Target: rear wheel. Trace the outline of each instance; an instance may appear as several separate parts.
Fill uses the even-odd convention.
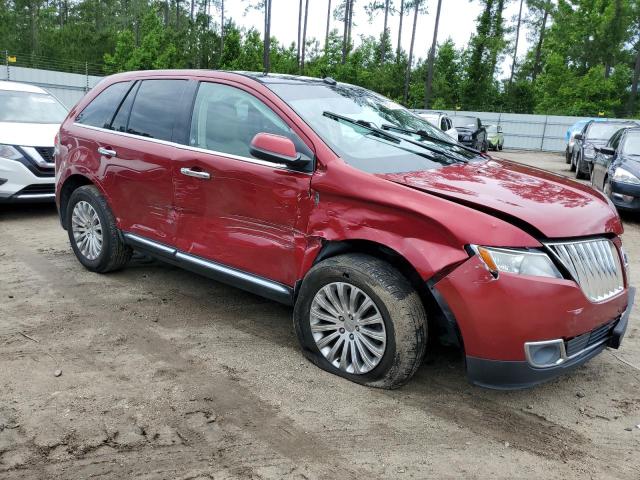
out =
[[[72,193],[68,203],[66,216],[67,230],[72,248],[79,261],[88,269],[95,272],[104,273],[122,268],[130,260],[132,253],[131,248],[125,245],[117,228],[114,217],[106,201],[95,186],[87,185],[78,188]]]
[[[427,324],[425,311],[418,294],[405,277],[388,263],[365,254],[350,254],[330,258],[319,263],[311,269],[303,281],[294,310],[294,322],[297,335],[306,356],[319,367],[358,383],[381,388],[395,388],[407,382],[417,370],[425,353],[427,338]]]
[[[575,171],[576,167],[576,155],[573,153],[571,153],[570,158],[570,171]]]
[[[587,169],[588,171],[588,167],[586,167],[584,162],[582,158],[582,155],[578,154],[576,162],[575,174],[575,178],[578,179],[584,179],[588,178],[588,173],[583,170]]]

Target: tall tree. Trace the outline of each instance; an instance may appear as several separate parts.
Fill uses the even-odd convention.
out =
[[[329,49],[328,48],[329,36],[330,25],[331,11],[331,7],[332,1],[328,0],[327,15],[326,25],[325,42],[325,50]]]
[[[413,61],[413,54],[415,42],[415,36],[418,17],[425,0],[413,0],[412,4],[414,12],[411,41],[410,40],[410,45],[408,61],[405,73],[404,87],[403,92],[403,100],[406,105],[408,101],[409,86],[411,74],[412,65]]]
[[[512,84],[516,65],[519,39],[522,16],[522,12],[524,0],[520,0],[519,10],[516,29],[515,43],[514,47],[513,56],[510,75],[509,80],[509,86]]]
[[[402,39],[403,18],[405,13],[405,0],[400,0],[399,21],[398,33],[397,48],[396,55],[396,59],[399,60],[402,49],[401,43]]]
[[[528,6],[530,11],[536,11],[541,12],[541,21],[534,23],[534,29],[538,31],[538,38],[536,43],[533,67],[532,70],[532,81],[535,83],[536,78],[540,70],[542,50],[543,45],[547,28],[547,23],[552,7],[551,0],[528,0],[529,5]]]
[[[301,47],[302,51],[301,56],[300,73],[303,74],[304,72],[305,63],[306,43],[307,28],[309,0],[305,0],[304,19],[303,33]]]
[[[434,62],[437,45],[437,40],[441,8],[442,0],[438,0],[436,16],[432,44],[429,52],[427,68],[427,73],[425,87],[424,108],[429,108],[430,104],[432,87],[433,75]]]
[[[271,18],[271,12],[272,0],[264,0],[264,23],[263,56],[263,68],[265,73],[269,73],[270,69],[270,62],[271,44],[270,40]]]
[[[299,0],[298,18],[297,37],[296,41],[297,47],[297,53],[296,57],[298,66],[300,65],[301,51],[301,44],[302,22],[302,16],[303,4],[303,0]]]

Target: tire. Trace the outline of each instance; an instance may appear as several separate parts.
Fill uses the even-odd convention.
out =
[[[574,172],[576,168],[575,156],[572,152],[570,164],[570,171],[573,172]]]
[[[66,214],[67,230],[72,248],[80,263],[90,271],[104,273],[120,269],[126,265],[132,256],[132,249],[125,244],[116,225],[114,217],[105,199],[96,187],[92,185],[85,185],[73,191],[69,200]],[[97,241],[93,244],[100,246],[93,249],[82,244],[82,234],[88,224],[93,224],[94,235],[101,237],[101,246]],[[87,220],[85,224],[79,225],[81,220]]]
[[[567,148],[565,151],[565,163],[568,164],[572,163],[572,156],[570,152],[569,152]]]
[[[588,174],[584,173],[583,170],[583,165],[582,156],[578,154],[577,158],[575,172],[575,178],[578,179],[584,179],[588,178]]]
[[[414,375],[422,361],[426,350],[428,331],[426,314],[419,295],[404,276],[388,263],[366,254],[346,254],[327,259],[314,266],[307,274],[301,286],[294,309],[294,324],[297,336],[306,357],[322,369],[355,382],[372,387],[391,389],[401,386]],[[326,317],[337,318],[329,309],[324,309],[316,299],[323,298],[336,313],[335,305],[346,305],[355,287],[374,304],[362,311],[363,318],[370,321],[379,315],[378,323],[359,327],[357,314],[352,321],[344,316],[344,321],[326,321]],[[366,355],[378,364],[368,366],[359,348],[371,353],[362,339],[371,340],[363,330],[371,332],[374,328],[377,335],[386,337],[386,344],[376,341],[368,342],[379,348],[378,357]],[[365,303],[365,297],[356,296],[355,308],[343,308],[340,312],[352,313]],[[323,339],[332,335],[336,338],[327,344],[319,346]],[[342,285],[345,302],[341,303],[338,288]],[[336,303],[331,302],[325,293],[328,289]],[[335,350],[335,356],[332,363],[327,357]],[[365,367],[359,372],[354,365],[360,364]],[[326,331],[318,331],[324,327]],[[343,351],[349,352],[342,356]],[[355,351],[355,360],[352,355]]]
[[[503,144],[498,144],[498,150],[501,151],[503,150]]]

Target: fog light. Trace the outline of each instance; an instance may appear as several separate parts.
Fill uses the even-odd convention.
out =
[[[537,342],[529,342],[525,343],[525,355],[527,360],[530,365],[536,368],[546,368],[558,365],[564,362],[566,358],[565,345],[563,339],[557,339],[555,340]]]
[[[621,200],[627,203],[631,203],[635,198],[635,197],[628,195],[621,194],[619,193],[613,192],[613,197],[619,200]]]

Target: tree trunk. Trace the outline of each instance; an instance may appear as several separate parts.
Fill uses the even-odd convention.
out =
[[[327,19],[326,25],[325,44],[325,54],[328,49],[328,43],[330,27],[331,7],[331,0],[328,0]]]
[[[543,43],[546,30],[546,24],[548,19],[549,11],[549,7],[545,6],[544,14],[540,31],[540,35],[537,43],[535,53],[535,57],[532,74],[532,82],[535,82],[537,76],[539,72],[541,56],[541,51]]]
[[[196,0],[191,0],[190,11],[190,19],[192,23],[194,19],[194,9]]]
[[[308,18],[308,12],[309,0],[305,1],[304,21],[302,41],[301,50],[302,48],[302,53],[300,69],[300,74],[304,74],[305,61],[306,45],[307,24]]]
[[[400,13],[398,33],[398,37],[396,57],[396,61],[399,61],[400,56],[402,48],[401,44],[402,36],[403,21],[404,13],[404,8],[405,0],[400,0]]]
[[[176,30],[180,29],[179,28],[180,12],[180,0],[176,0]]]
[[[347,49],[347,45],[349,34],[349,9],[351,4],[351,0],[345,0],[344,20],[343,25],[343,37],[342,54],[341,63],[344,64],[346,63]]]
[[[627,108],[629,116],[633,116],[635,112],[640,74],[640,42],[636,45],[637,50],[633,78],[632,82],[631,91]]]
[[[297,35],[297,42],[296,40],[297,48],[297,52],[296,57],[297,67],[300,68],[301,60],[301,40],[302,20],[302,16],[303,0],[299,0],[298,26]]]
[[[386,47],[387,31],[388,24],[389,4],[390,0],[385,0],[384,19],[383,33],[382,37],[381,52],[380,56],[381,64],[385,62]]]
[[[517,53],[519,40],[521,21],[523,4],[524,0],[520,0],[519,12],[516,30],[515,44],[514,48],[513,57],[510,75],[509,82],[509,87],[512,84],[516,65],[517,57]]]
[[[264,14],[265,16],[264,39],[263,64],[264,69],[264,73],[269,73],[270,69],[270,37],[271,15],[271,4],[272,0],[265,0],[265,10]]]
[[[222,65],[222,61],[224,46],[224,33],[225,35],[224,24],[225,19],[224,16],[225,11],[224,8],[224,0],[221,0],[221,16],[220,37],[220,68]]]
[[[351,48],[352,35],[351,34],[352,28],[353,12],[353,8],[355,0],[349,0],[350,5],[349,10],[348,32],[348,44],[347,46],[349,52]]]
[[[165,27],[167,27],[169,23],[169,0],[165,0],[164,5],[164,23]]]
[[[413,57],[413,52],[415,39],[415,35],[419,9],[420,3],[418,0],[414,0],[414,14],[412,32],[411,40],[410,45],[409,56],[405,76],[403,96],[403,101],[406,106],[408,99],[409,84],[410,80]]]
[[[432,86],[434,65],[436,48],[437,48],[437,39],[439,24],[442,0],[438,0],[433,39],[430,51],[429,52],[426,81],[425,86],[425,90],[424,107],[425,109],[429,108],[431,97]]]

